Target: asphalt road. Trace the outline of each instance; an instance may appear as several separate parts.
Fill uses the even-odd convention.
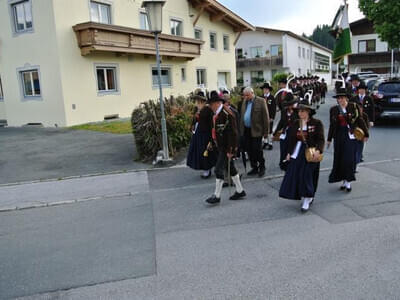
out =
[[[0,299],[19,297],[26,299],[399,299],[400,291],[400,178],[399,126],[389,124],[374,128],[366,149],[365,164],[360,167],[351,194],[338,191],[338,185],[329,185],[327,179],[332,161],[332,153],[328,151],[323,162],[319,188],[313,208],[307,215],[299,214],[299,202],[279,199],[278,190],[282,179],[277,165],[278,147],[272,151],[265,151],[268,163],[267,178],[244,178],[244,186],[248,195],[245,201],[227,201],[229,189],[223,191],[223,204],[218,207],[206,207],[202,201],[214,191],[214,179],[201,180],[198,173],[182,166],[161,170],[153,170],[84,178],[0,187]],[[335,102],[332,98],[316,115],[326,123],[329,106]]]

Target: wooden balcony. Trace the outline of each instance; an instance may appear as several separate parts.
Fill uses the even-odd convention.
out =
[[[269,68],[283,65],[283,59],[280,55],[276,57],[269,57],[249,58],[238,58],[236,61],[236,65],[238,69],[243,68],[251,68],[255,67],[260,68]]]
[[[372,64],[391,63],[391,52],[373,52],[369,53],[365,53],[353,54],[349,55],[349,64],[351,65],[366,64]],[[400,53],[397,51],[394,52],[394,58],[397,62],[400,58]]]
[[[148,31],[125,27],[106,24],[102,24],[91,22],[76,24],[73,28],[76,34],[79,47],[83,56],[98,52],[107,52],[123,54],[137,54],[156,55],[155,44],[155,39],[153,34]],[[172,58],[181,58],[191,60],[201,55],[200,48],[204,42],[199,40],[164,34],[160,34],[159,39],[160,55]]]

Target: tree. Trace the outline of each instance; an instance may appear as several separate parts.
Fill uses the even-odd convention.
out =
[[[333,50],[335,45],[335,40],[329,32],[330,30],[330,26],[325,24],[326,25],[318,25],[314,30],[311,36],[305,36],[309,39],[329,49]]]
[[[400,0],[359,0],[359,7],[366,17],[373,22],[375,29],[379,36],[381,40],[388,42],[390,48],[400,48],[400,17]]]

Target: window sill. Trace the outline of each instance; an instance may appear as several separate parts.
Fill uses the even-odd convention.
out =
[[[174,86],[170,85],[162,85],[162,88],[171,88]],[[152,88],[154,90],[159,89],[159,85],[153,85]]]
[[[101,96],[116,95],[121,95],[120,91],[118,90],[114,90],[110,91],[97,91],[97,96],[103,97]]]
[[[32,29],[21,31],[15,31],[14,29],[13,33],[13,37],[17,37],[21,35],[27,34],[31,34],[34,33],[34,29],[32,27]]]
[[[23,96],[25,97],[21,100],[24,102],[29,101],[43,101],[42,96]]]

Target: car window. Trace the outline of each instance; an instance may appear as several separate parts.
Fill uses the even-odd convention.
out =
[[[389,93],[400,93],[400,82],[396,83],[384,83],[380,85],[378,89],[380,92]]]

